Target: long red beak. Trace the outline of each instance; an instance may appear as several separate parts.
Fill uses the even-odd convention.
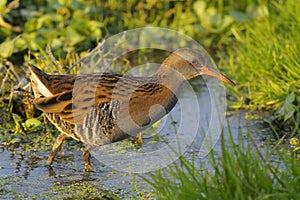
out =
[[[213,69],[206,66],[202,66],[204,67],[201,67],[201,73],[199,74],[204,74],[212,76],[217,78],[222,81],[227,83],[233,86],[236,86],[236,83],[224,75]]]

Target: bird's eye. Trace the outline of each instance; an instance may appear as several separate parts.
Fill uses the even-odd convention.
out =
[[[192,60],[191,64],[192,62],[192,65],[197,65],[198,63],[198,61],[196,60]]]

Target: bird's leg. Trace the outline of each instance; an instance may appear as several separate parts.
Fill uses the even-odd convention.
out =
[[[90,159],[91,155],[87,147],[86,149],[83,153],[82,155],[84,163],[84,167],[85,165],[84,170],[87,171],[92,171],[92,167],[90,163]]]
[[[138,133],[138,135],[136,137],[136,141],[139,146],[142,146],[143,143],[142,132]]]
[[[68,137],[67,134],[63,133],[61,133],[57,138],[52,148],[52,153],[51,151],[49,158],[48,156],[47,164],[50,166],[52,163],[58,151],[63,143],[65,139],[66,138]]]
[[[133,136],[129,138],[130,140],[133,144],[139,146],[137,147],[141,147],[143,143],[142,132],[139,133],[135,136]]]

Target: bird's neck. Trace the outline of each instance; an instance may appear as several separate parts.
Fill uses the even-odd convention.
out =
[[[178,91],[185,80],[185,78],[180,72],[176,70],[176,67],[174,67],[173,62],[168,62],[168,60],[165,60],[161,65],[157,72],[156,72],[155,76],[159,78],[160,84],[166,87],[167,87],[173,91]]]

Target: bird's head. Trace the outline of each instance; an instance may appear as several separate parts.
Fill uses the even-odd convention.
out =
[[[163,64],[164,64],[174,69],[178,72],[184,76],[184,78],[188,80],[197,76],[206,74],[207,75],[215,77],[222,81],[223,81],[233,86],[237,85],[230,79],[213,68],[208,66],[204,58],[200,53],[189,48],[182,48],[175,51],[167,58],[166,59]]]

